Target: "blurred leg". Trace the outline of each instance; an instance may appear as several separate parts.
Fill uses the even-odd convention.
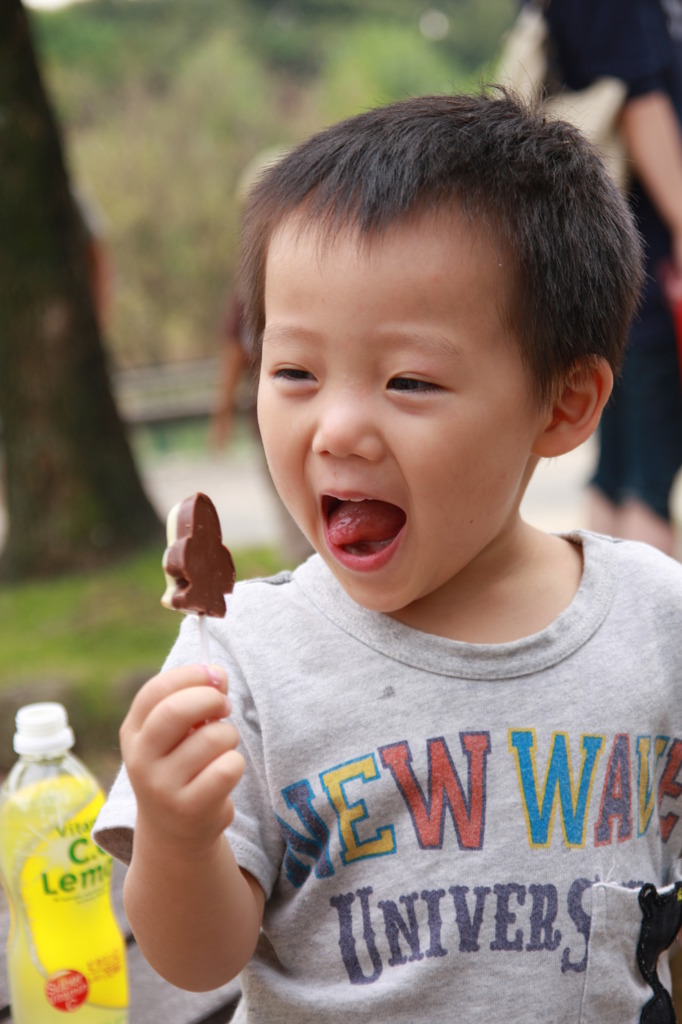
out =
[[[616,535],[624,538],[643,541],[657,548],[669,556],[674,556],[676,549],[676,539],[674,527],[670,521],[661,517],[644,503],[634,498],[624,503],[620,509],[617,519],[617,531]]]
[[[610,536],[616,536],[618,523],[618,507],[594,486],[588,490],[587,505],[588,526],[591,531]]]
[[[623,372],[602,418],[600,456],[589,500],[589,521],[591,529],[614,536],[646,542],[675,557],[677,540],[675,526],[671,520],[670,499],[671,488],[682,461],[682,390],[674,336],[667,312],[654,309],[638,327],[639,344],[631,346],[627,353]]]

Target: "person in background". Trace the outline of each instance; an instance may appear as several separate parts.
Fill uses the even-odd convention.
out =
[[[81,226],[89,284],[95,313],[100,330],[104,330],[110,318],[112,294],[112,269],[105,239],[105,225],[102,213],[89,196],[80,189],[74,189],[72,194]]]
[[[247,342],[243,335],[243,307],[236,293],[230,295],[222,315],[219,327],[220,346],[219,357],[219,383],[218,398],[212,414],[210,439],[212,446],[219,449],[225,446],[232,437],[236,412],[238,407],[248,416],[257,430],[254,376],[249,372],[250,364]]]
[[[558,75],[568,87],[579,90],[601,76],[613,76],[627,83],[628,92],[620,124],[632,167],[632,183],[627,195],[645,244],[647,280],[639,312],[633,323],[624,368],[601,420],[599,460],[589,496],[590,527],[602,533],[649,542],[671,556],[676,551],[677,541],[671,506],[671,491],[682,462],[682,392],[676,335],[670,304],[682,290],[682,32],[682,2],[676,0],[553,0],[544,10],[550,27]]]

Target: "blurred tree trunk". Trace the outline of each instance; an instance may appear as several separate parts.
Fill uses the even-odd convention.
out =
[[[162,527],[143,490],[112,395],[89,279],[83,223],[69,186],[59,131],[41,81],[27,17],[20,0],[0,0],[0,423],[9,529],[0,564],[0,576],[9,580],[98,565],[122,553],[162,539]]]

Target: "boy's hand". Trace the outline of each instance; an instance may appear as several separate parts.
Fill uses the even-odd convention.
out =
[[[137,799],[139,817],[166,842],[205,846],[218,838],[233,819],[234,809],[231,793],[244,771],[244,758],[236,750],[239,740],[237,730],[225,719],[231,709],[225,671],[217,666],[191,665],[165,671],[149,680],[137,694],[121,727],[120,736],[122,755]]]

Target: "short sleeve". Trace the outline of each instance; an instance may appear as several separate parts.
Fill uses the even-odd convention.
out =
[[[231,718],[240,735],[239,749],[246,760],[245,772],[234,792],[235,818],[226,833],[238,864],[252,874],[269,896],[277,878],[284,847],[267,785],[268,775],[257,706],[237,661],[229,649],[229,613],[225,620],[209,620],[206,624],[209,636],[209,658],[227,670],[233,711]],[[124,766],[122,767],[93,828],[93,838],[97,845],[128,865],[132,856],[137,808],[134,794]],[[185,616],[176,641],[163,667],[165,669],[199,662],[201,658],[198,621],[194,615]]]

